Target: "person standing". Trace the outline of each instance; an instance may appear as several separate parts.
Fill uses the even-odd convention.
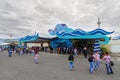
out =
[[[37,52],[34,57],[34,61],[37,65],[39,62],[39,54]]]
[[[112,68],[110,64],[110,60],[111,58],[109,54],[107,53],[109,52],[106,52],[104,57],[103,58],[105,61],[106,68],[107,72],[107,74],[113,74],[113,72]]]
[[[74,58],[73,53],[70,53],[69,57],[68,55],[69,67],[72,72],[74,69]]]
[[[0,53],[4,52],[3,51],[2,47],[0,47]]]
[[[74,48],[74,55],[76,58],[77,54],[77,48]]]
[[[88,48],[84,47],[82,53],[84,54],[84,58],[87,58],[87,49]]]
[[[8,51],[8,57],[12,57],[12,50],[11,47]]]
[[[34,57],[35,53],[35,52],[32,48],[31,50],[31,53]]]

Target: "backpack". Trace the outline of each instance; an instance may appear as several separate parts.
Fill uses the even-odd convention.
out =
[[[94,58],[91,56],[88,58],[89,63],[90,62],[92,62]]]
[[[70,55],[68,58],[69,61],[72,61],[70,60],[74,61],[74,59],[73,55]]]

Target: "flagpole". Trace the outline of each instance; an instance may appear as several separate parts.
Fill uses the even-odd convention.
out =
[[[12,34],[10,34],[10,39],[12,39]]]
[[[98,19],[98,23],[97,21],[98,28],[100,28],[101,22],[99,16]]]

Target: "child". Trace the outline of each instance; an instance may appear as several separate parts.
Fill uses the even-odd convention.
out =
[[[90,73],[93,73],[94,67],[94,60],[93,53],[91,53],[88,59],[90,67],[89,69]]]
[[[74,69],[74,57],[72,53],[71,52],[68,58],[69,63],[69,67],[72,72]]]
[[[39,56],[38,54],[39,53],[35,54],[34,61],[37,65],[39,62],[39,58],[38,60]]]
[[[12,57],[12,49],[9,49],[8,52],[8,57]]]
[[[35,53],[33,49],[32,48],[31,53],[34,57]]]
[[[77,54],[77,50],[78,49],[74,48],[74,55],[76,58]]]
[[[95,60],[95,68],[99,69],[100,65],[100,55],[98,51],[96,51],[94,56]]]

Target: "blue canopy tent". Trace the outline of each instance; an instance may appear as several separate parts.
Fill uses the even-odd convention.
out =
[[[25,49],[27,46],[26,42],[28,42],[36,40],[39,36],[39,34],[34,34],[36,35],[28,35],[24,37],[19,39],[19,43],[21,47],[23,42],[24,44],[25,42],[24,47]]]

